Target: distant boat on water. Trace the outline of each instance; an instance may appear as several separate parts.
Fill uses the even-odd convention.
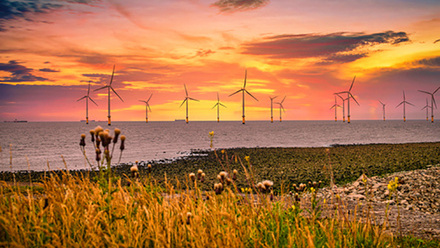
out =
[[[185,122],[185,119],[175,119],[175,122]]]
[[[26,123],[29,121],[25,120],[19,120],[15,119],[14,121],[5,121],[3,122],[12,123]]]
[[[86,122],[88,120],[80,120],[80,122]],[[89,120],[89,122],[95,122],[95,120]]]

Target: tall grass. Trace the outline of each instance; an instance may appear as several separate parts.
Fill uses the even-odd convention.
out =
[[[0,246],[19,247],[40,247],[45,246],[66,247],[225,247],[382,247],[393,244],[393,238],[381,232],[382,228],[341,217],[332,219],[304,217],[299,208],[289,205],[290,199],[286,197],[273,202],[265,195],[245,195],[234,192],[233,187],[227,188],[219,195],[209,192],[202,191],[192,185],[192,190],[174,189],[170,184],[165,188],[158,187],[150,181],[132,181],[130,186],[121,186],[120,180],[109,189],[86,178],[65,173],[61,176],[53,175],[44,180],[42,193],[33,193],[30,189],[24,192],[4,183],[0,188]]]

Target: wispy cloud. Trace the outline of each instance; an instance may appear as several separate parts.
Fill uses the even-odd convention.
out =
[[[0,71],[5,71],[11,73],[11,76],[7,77],[2,77],[0,81],[1,82],[24,82],[43,81],[49,81],[49,79],[41,77],[35,76],[31,73],[33,69],[25,67],[26,66],[21,65],[16,61],[12,60],[7,63],[0,63]]]
[[[252,10],[263,7],[269,3],[269,0],[219,0],[214,3],[210,6],[216,7],[222,12],[230,12],[245,11]]]
[[[381,44],[388,44],[395,45],[409,41],[408,35],[404,32],[387,31],[387,32],[369,34],[361,33],[347,33],[343,32],[327,34],[291,34],[266,37],[262,41],[250,42],[243,45],[244,49],[243,53],[246,54],[267,56],[271,58],[322,58],[327,62],[350,62],[368,55],[365,51],[358,51],[358,48],[366,48]]]
[[[44,72],[60,72],[60,70],[56,70],[48,68],[41,68],[43,69],[39,69],[39,71]]]

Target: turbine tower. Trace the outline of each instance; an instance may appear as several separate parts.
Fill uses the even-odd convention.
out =
[[[280,122],[282,122],[282,109],[285,113],[285,110],[282,104],[283,104],[284,101],[286,97],[286,95],[281,102],[277,102],[275,103],[279,105],[280,115]]]
[[[378,100],[381,104],[383,108],[383,120],[384,122],[386,118],[385,117],[385,108],[386,104],[383,103],[379,100]]]
[[[350,98],[352,98],[359,106],[359,104],[352,94],[351,91],[356,77],[356,75],[353,79],[352,83],[348,91],[345,91],[337,93],[338,94],[346,93],[347,95],[347,122],[350,123]]]
[[[188,92],[185,83],[184,85],[186,96],[181,105],[180,104],[180,108],[186,101],[186,121],[187,125],[189,121],[188,118],[188,104],[189,100],[198,101],[199,101],[199,100],[192,98],[188,96]]]
[[[245,73],[245,76],[244,83],[243,87],[239,90],[235,92],[230,95],[229,96],[229,97],[236,94],[237,93],[242,92],[242,124],[245,124],[245,92],[257,101],[259,100],[252,95],[252,94],[247,91],[245,87],[246,87],[247,71],[246,69]]]
[[[333,93],[336,95],[341,98],[341,99],[343,103],[342,107],[343,113],[343,122],[345,122],[345,100],[348,100],[344,98],[337,93]]]
[[[92,101],[96,106],[98,106],[89,95],[90,91],[90,80],[89,82],[88,89],[87,93],[88,94],[77,100],[78,101],[79,101],[83,99],[86,99],[86,123],[87,125],[89,121],[88,116],[88,100]]]
[[[436,90],[431,93],[426,91],[419,90],[419,92],[421,92],[427,94],[431,96],[431,123],[435,122],[434,121],[434,112],[433,110],[435,105],[435,108],[437,108],[435,100],[434,95],[440,88],[439,86]]]
[[[337,122],[337,107],[339,107],[341,106],[337,104],[337,100],[335,95],[335,103],[334,104],[330,109],[334,108],[335,110],[335,122]]]
[[[426,99],[426,105],[422,108],[423,109],[421,110],[426,109],[426,121],[429,121],[429,116],[428,112],[430,107],[428,103],[428,99]]]
[[[271,102],[271,123],[273,123],[273,101],[277,96],[273,97],[269,97]]]
[[[143,102],[146,104],[146,123],[148,123],[148,111],[152,112],[151,111],[151,108],[149,104],[149,102],[153,94],[151,94],[147,101],[141,100],[138,101]]]
[[[212,108],[212,109],[216,107],[217,107],[217,122],[219,122],[219,107],[221,106],[226,108],[226,106],[221,103],[219,99],[219,95],[217,91],[217,102]]]
[[[404,90],[403,93],[403,101],[396,106],[396,108],[403,104],[403,119],[405,123],[406,121],[406,104],[408,104],[414,106],[416,106],[411,103],[406,101],[405,94]]]
[[[118,97],[122,102],[124,102],[123,100],[114,89],[112,86],[113,77],[114,77],[115,66],[114,64],[111,79],[108,85],[102,87],[94,90],[95,91],[96,91],[107,88],[108,90],[108,124],[110,127],[111,123],[110,104],[110,90],[112,90]]]

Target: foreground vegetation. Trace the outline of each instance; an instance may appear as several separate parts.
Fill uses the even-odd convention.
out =
[[[378,175],[399,171],[426,168],[428,164],[440,164],[440,143],[384,145],[339,146],[328,148],[252,148],[200,151],[194,152],[194,156],[166,164],[156,163],[110,167],[117,138],[101,136],[102,142],[95,145],[98,170],[1,173],[0,190],[0,246],[15,247],[39,247],[43,246],[64,247],[285,247],[439,247],[438,241],[426,241],[411,237],[394,237],[388,230],[387,223],[377,227],[368,219],[360,221],[342,209],[333,209],[335,218],[321,218],[321,211],[330,206],[316,198],[315,188],[332,182],[340,184],[354,180],[364,173],[369,176]],[[311,194],[311,201],[307,208],[300,201],[299,194]],[[80,145],[83,152],[85,145],[85,135],[82,135]],[[124,135],[121,140],[120,153],[123,149]],[[28,182],[26,186],[21,186],[17,181]],[[390,188],[397,188],[397,180],[393,183]],[[336,197],[332,201],[341,201]]]
[[[66,247],[395,247],[402,244],[420,244],[424,242],[408,238],[404,241],[394,238],[385,232],[385,227],[374,226],[369,223],[361,223],[340,211],[335,219],[320,218],[320,205],[315,205],[304,218],[298,203],[290,204],[289,196],[272,202],[266,194],[237,194],[233,186],[224,189],[222,193],[217,195],[213,192],[203,192],[194,185],[187,185],[191,190],[176,189],[171,185],[165,188],[158,187],[150,181],[131,181],[130,186],[122,187],[120,179],[115,183],[106,180],[93,182],[86,178],[65,174],[60,177],[52,173],[41,186],[43,193],[34,193],[30,190],[23,192],[12,185],[0,187],[0,246],[21,247],[39,247],[43,246]]]

